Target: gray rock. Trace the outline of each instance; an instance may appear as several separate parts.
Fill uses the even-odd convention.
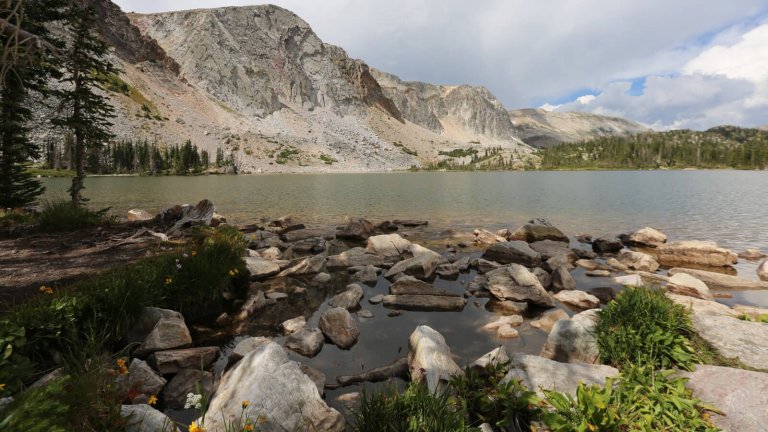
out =
[[[623,247],[623,243],[618,237],[612,236],[607,237],[605,236],[593,240],[592,245],[593,251],[599,254],[614,253],[618,253]]]
[[[615,258],[611,257],[606,260],[606,265],[607,263],[608,267],[618,271],[624,271],[628,270],[628,267],[620,262]]]
[[[349,310],[359,308],[360,301],[364,295],[364,292],[361,286],[357,284],[351,284],[347,286],[345,291],[334,296],[329,302],[330,306],[335,307],[340,307]]]
[[[532,270],[532,272],[537,278],[544,289],[546,290],[550,288],[552,283],[552,279],[550,273],[539,267],[537,267]]]
[[[326,257],[322,255],[317,255],[305,259],[296,265],[281,272],[278,276],[283,277],[287,276],[317,274],[323,271],[326,263]]]
[[[564,310],[560,309],[553,309],[543,313],[539,318],[531,322],[530,324],[532,327],[540,329],[546,332],[550,332],[552,329],[555,323],[561,320],[566,320],[570,318],[568,314]]]
[[[398,234],[390,234],[386,235],[379,235],[368,238],[367,242],[366,251],[380,256],[397,258],[408,252],[411,246],[411,242],[405,239]]]
[[[177,432],[179,430],[171,419],[159,411],[145,404],[139,405],[122,405],[120,411],[120,416],[126,419],[125,432]]]
[[[630,269],[649,272],[654,272],[659,268],[659,263],[654,258],[647,254],[640,252],[625,250],[621,250],[617,258],[619,261]]]
[[[663,245],[667,240],[667,236],[654,228],[646,227],[629,234],[622,238],[628,245],[654,248]]]
[[[505,363],[509,361],[509,357],[504,346],[500,346],[495,349],[487,353],[470,364],[471,368],[483,370],[489,365],[496,365]]]
[[[600,300],[602,304],[606,304],[615,299],[618,294],[618,290],[613,287],[595,287],[587,290],[587,292],[596,297]]]
[[[554,302],[535,276],[526,268],[517,264],[511,264],[502,268],[493,271],[487,274],[489,291],[499,300],[524,301],[536,305],[546,307],[554,307]]]
[[[572,248],[572,250],[579,260],[580,259],[591,260],[596,258],[597,254],[593,251],[579,248]]]
[[[368,252],[367,250],[361,247],[355,247],[337,255],[329,256],[327,260],[326,266],[329,271],[337,271],[356,266],[365,266],[370,265],[379,267],[392,258],[382,256]]]
[[[596,297],[583,291],[577,290],[563,290],[554,295],[555,299],[568,306],[581,310],[597,308],[600,304],[600,300]]]
[[[676,303],[681,305],[690,310],[696,313],[717,315],[730,316],[736,317],[740,314],[738,312],[723,304],[709,300],[704,300],[693,297],[680,295],[667,292],[666,296]]]
[[[180,369],[170,381],[163,391],[161,398],[165,407],[177,410],[183,409],[186,402],[186,397],[188,393],[193,393],[211,395],[215,389],[215,377],[214,373],[207,371],[201,371],[200,368]]]
[[[321,330],[316,328],[314,329],[303,329],[290,335],[286,341],[286,348],[310,358],[315,356],[321,351],[324,344],[324,338]]]
[[[461,375],[462,371],[452,358],[451,352],[442,335],[430,327],[423,325],[416,328],[409,338],[409,345],[408,362],[412,380],[417,383],[425,383],[430,393],[441,391],[445,388],[445,384],[455,375]]]
[[[593,309],[582,312],[569,319],[559,320],[554,324],[540,355],[545,358],[561,362],[572,362],[597,363],[599,359],[599,352],[594,334],[595,329],[598,319],[597,311]]]
[[[301,229],[285,232],[279,236],[284,242],[292,243],[312,239],[331,237],[333,237],[334,233],[325,228],[305,228]]]
[[[119,375],[115,381],[116,386],[120,394],[125,395],[132,389],[141,394],[150,395],[158,395],[167,382],[164,378],[159,375],[145,362],[135,357],[131,362],[127,373]]]
[[[384,295],[378,294],[380,295],[376,295],[369,298],[369,303],[373,304],[377,304],[382,302],[384,297]]]
[[[276,247],[270,247],[266,249],[259,252],[259,255],[264,259],[268,261],[273,261],[280,260],[282,256],[280,249]]]
[[[535,251],[526,243],[522,241],[507,241],[509,242],[497,243],[492,245],[483,253],[482,258],[490,261],[494,261],[503,264],[512,264],[510,263],[520,264],[529,267],[535,267],[541,263],[541,255]]]
[[[285,299],[289,297],[287,293],[275,291],[272,291],[267,293],[266,292],[265,296],[268,300],[272,300],[274,301],[281,300]]]
[[[657,257],[659,263],[664,266],[685,265],[711,266],[714,267],[725,267],[734,265],[737,261],[737,255],[731,251],[723,248],[719,248],[714,242],[696,241],[678,241],[665,244],[656,249]]]
[[[273,261],[269,261],[259,257],[245,257],[244,260],[247,268],[250,273],[251,280],[263,280],[280,273],[280,266]]]
[[[522,313],[528,309],[528,302],[519,302],[506,300],[504,301],[500,301],[496,299],[492,299],[487,302],[485,306],[488,311],[505,315],[513,315]]]
[[[768,282],[768,260],[765,260],[761,262],[761,263],[758,267],[757,272],[758,278],[762,281]]]
[[[764,289],[768,289],[768,283],[736,276],[701,270],[697,270],[685,268],[673,268],[668,271],[669,276],[673,276],[680,273],[685,273],[698,279],[705,283],[711,289],[741,290]]]
[[[130,342],[142,342],[154,328],[157,323],[162,319],[179,319],[183,320],[183,316],[179,312],[167,309],[163,309],[154,307],[144,307],[139,315],[132,321],[131,326],[128,330],[128,338]]]
[[[613,281],[618,284],[625,286],[643,286],[644,284],[643,278],[637,274],[629,274],[631,275],[618,276],[613,278]]]
[[[677,294],[690,296],[706,300],[713,300],[713,297],[709,289],[705,283],[698,279],[685,273],[677,273],[670,278],[669,282],[666,286],[667,291]]]
[[[545,240],[549,240],[563,242],[567,243],[569,240],[565,234],[554,226],[535,223],[528,223],[519,228],[510,235],[510,240],[520,240],[530,243]]]
[[[541,255],[543,261],[546,261],[554,257],[560,257],[572,265],[578,260],[577,256],[568,246],[568,244],[560,241],[545,240],[530,243],[530,247]]]
[[[376,229],[373,224],[365,219],[360,218],[351,220],[343,229],[336,233],[336,237],[342,239],[360,242],[365,241],[375,233]]]
[[[250,352],[230,370],[223,375],[220,384],[209,405],[204,420],[205,428],[212,431],[225,430],[225,422],[230,423],[238,420],[242,415],[255,419],[263,415],[264,423],[258,426],[266,430],[303,430],[311,425],[316,430],[340,432],[344,430],[344,419],[340,413],[328,407],[320,397],[316,385],[301,369],[298,363],[290,360],[283,348],[273,342],[266,342]],[[244,411],[240,403],[245,400],[250,401],[250,405]]]
[[[160,351],[156,352],[149,356],[147,361],[154,369],[163,374],[172,374],[182,369],[195,368],[200,369],[209,366],[218,356],[220,352],[218,347],[199,347],[194,348]]]
[[[599,269],[600,265],[596,262],[591,260],[585,259],[580,259],[575,262],[575,265],[589,271],[593,271]]]
[[[281,325],[282,331],[283,329],[283,334],[287,335],[303,330],[306,324],[306,320],[304,316],[298,316],[298,317],[284,321]]]
[[[311,379],[314,383],[317,388],[318,392],[321,397],[324,397],[324,390],[326,379],[325,374],[319,370],[305,364],[301,364],[300,367],[301,371]]]
[[[478,273],[484,274],[504,266],[494,261],[490,261],[480,258],[477,262]]]
[[[453,279],[457,278],[460,272],[459,266],[454,263],[448,264],[442,264],[437,268],[435,273],[439,276],[446,279]]]
[[[261,309],[267,305],[266,297],[263,291],[259,291],[255,294],[250,296],[246,301],[238,312],[232,319],[236,322],[242,322],[250,316],[256,311]]]
[[[357,314],[359,318],[368,319],[374,318],[374,315],[372,311],[365,309],[363,309],[359,311],[358,310]]]
[[[552,271],[551,278],[551,283],[550,288],[555,291],[570,290],[574,290],[576,287],[576,282],[568,270],[565,266],[559,266]]]
[[[496,234],[484,229],[474,229],[473,233],[475,237],[474,241],[477,245],[481,246],[485,246],[508,241],[508,239],[503,236]]]
[[[391,278],[400,273],[422,279],[428,279],[433,275],[438,266],[447,262],[445,258],[439,254],[430,250],[424,250],[425,248],[417,249],[418,253],[412,258],[401,261],[392,266],[385,274],[385,278]],[[412,249],[417,245],[412,245]]]
[[[459,311],[463,310],[467,302],[464,298],[460,297],[425,295],[387,295],[383,297],[383,303],[386,308],[419,311]]]
[[[542,389],[563,392],[575,396],[579,383],[603,386],[607,378],[617,376],[620,371],[609,366],[578,363],[564,363],[551,360],[542,357],[529,355],[512,355],[510,362],[510,370],[504,380],[505,382],[514,379],[520,380],[529,390],[536,391],[540,398],[544,396]]]
[[[724,356],[728,358],[738,358],[744,365],[757,369],[768,370],[768,325],[763,323],[747,321],[732,317],[702,313],[694,310],[691,315],[694,326],[699,335],[713,346]]]
[[[375,284],[378,279],[378,275],[375,266],[368,265],[361,270],[353,274],[352,279],[356,281],[368,284]]]
[[[509,325],[513,327],[519,326],[523,323],[523,319],[521,315],[509,315],[507,316],[502,316],[491,322],[486,324],[482,327],[484,330],[495,331],[499,328],[504,325]]]
[[[229,366],[235,363],[241,359],[250,352],[255,350],[267,343],[271,342],[270,338],[260,337],[249,337],[242,340],[236,345],[234,349],[230,354],[228,359],[229,361]]]
[[[357,322],[351,316],[347,309],[336,307],[326,311],[320,318],[318,326],[324,335],[333,343],[342,349],[348,349],[356,344],[359,333]]]
[[[188,329],[183,319],[177,318],[162,318],[157,323],[141,345],[133,354],[138,357],[143,357],[156,351],[167,350],[186,347],[192,345],[192,339]]]
[[[394,295],[424,295],[439,296],[460,297],[461,295],[444,289],[438,288],[431,284],[409,276],[404,276],[392,284],[389,289],[390,293]]]
[[[321,286],[326,284],[332,280],[332,278],[330,274],[323,272],[316,274],[313,278],[312,277],[311,283],[316,286]]]

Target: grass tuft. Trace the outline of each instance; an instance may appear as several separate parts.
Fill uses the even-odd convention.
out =
[[[107,216],[108,208],[95,211],[90,210],[85,207],[73,207],[69,201],[47,201],[43,202],[41,213],[37,217],[37,228],[43,232],[51,232],[74,231],[80,229],[112,223],[114,222],[114,218]]]

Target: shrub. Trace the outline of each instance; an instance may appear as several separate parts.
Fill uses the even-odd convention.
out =
[[[47,232],[51,232],[72,231],[89,227],[111,223],[115,220],[107,216],[108,208],[103,209],[96,211],[92,211],[84,207],[73,207],[69,201],[46,201],[37,219],[37,226],[40,231]]]
[[[637,287],[624,289],[616,299],[599,312],[600,318],[596,328],[596,338],[602,362],[619,367],[626,365],[648,365],[656,369],[676,366],[690,370],[698,360],[690,339],[697,337],[688,314],[683,306],[676,304],[665,296],[663,291],[657,289]]]

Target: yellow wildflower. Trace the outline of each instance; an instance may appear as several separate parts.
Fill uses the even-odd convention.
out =
[[[172,278],[169,276],[165,278],[165,283],[166,285],[170,285],[172,282]]]
[[[148,400],[148,404],[152,406],[154,406],[157,402],[158,399],[157,399],[156,395],[151,395]]]
[[[229,270],[228,272],[229,276],[235,276],[235,274],[233,270]]]
[[[191,250],[191,256],[194,257],[197,255],[197,251],[193,250],[192,252]]]
[[[46,294],[53,294],[53,289],[50,287],[43,285],[39,288],[39,290],[40,292]]]
[[[254,425],[250,423],[247,423],[247,424],[243,426],[243,432],[253,432],[254,430]]]
[[[193,421],[190,425],[188,431],[191,432],[206,432],[206,430],[202,425],[198,425],[196,421]]]
[[[596,431],[597,431],[597,427],[595,425],[591,424],[587,424],[587,426],[588,430],[593,432]]]
[[[242,408],[242,409],[246,409],[250,404],[250,401],[248,400],[243,400],[241,404]]]
[[[0,384],[0,391],[1,391],[5,390],[6,386],[6,384]]]
[[[126,374],[128,371],[125,360],[121,358],[116,360],[116,363],[119,369],[120,374]]]

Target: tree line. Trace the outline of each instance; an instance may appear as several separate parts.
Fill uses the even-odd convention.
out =
[[[663,132],[651,132],[628,136],[607,137],[549,148],[540,152],[542,169],[647,169],[670,168],[717,168],[766,169],[768,165],[768,131],[730,126],[721,126],[704,131],[678,130]]]

